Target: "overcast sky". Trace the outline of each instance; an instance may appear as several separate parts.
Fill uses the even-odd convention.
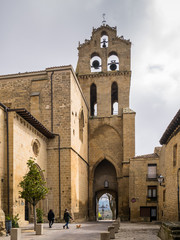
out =
[[[160,146],[159,141],[166,128],[179,109],[180,97],[180,0],[88,0],[0,0],[0,75],[30,71],[43,70],[48,67],[66,65],[71,64],[75,70],[78,53],[77,49],[79,40],[82,44],[85,39],[90,39],[93,27],[98,28],[102,23],[102,14],[106,13],[106,21],[108,25],[112,27],[117,26],[117,32],[118,36],[123,35],[125,39],[130,39],[132,43],[132,52],[131,67],[132,73],[130,99],[130,108],[136,112],[136,155],[153,153],[155,146]]]

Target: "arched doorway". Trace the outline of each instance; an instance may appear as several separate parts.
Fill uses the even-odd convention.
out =
[[[98,165],[95,170],[94,175],[94,185],[93,183],[95,202],[94,201],[95,209],[94,207],[95,211],[96,220],[109,220],[116,219],[118,211],[117,206],[118,208],[118,202],[117,185],[118,187],[117,180],[117,176],[115,168],[111,162],[106,159],[103,159]]]

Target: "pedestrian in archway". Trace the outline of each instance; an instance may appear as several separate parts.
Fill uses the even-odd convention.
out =
[[[48,213],[49,229],[50,227],[51,229],[54,222],[55,215],[52,209],[50,209]]]
[[[66,223],[65,224],[63,227],[64,230],[66,226],[66,229],[69,229],[68,224],[69,224],[69,220],[72,219],[73,221],[73,219],[70,215],[67,209],[65,209],[64,214],[64,219]]]

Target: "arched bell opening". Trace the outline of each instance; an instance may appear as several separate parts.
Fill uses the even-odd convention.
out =
[[[114,52],[110,52],[108,57],[107,68],[108,71],[119,71],[119,59],[117,53],[113,51]]]
[[[101,72],[102,70],[102,61],[98,53],[94,53],[92,54],[91,55],[90,63],[91,71],[92,72]]]
[[[117,188],[118,190],[117,177],[116,170],[112,163],[105,159],[104,158],[98,165],[95,170],[94,175],[94,183],[93,187],[94,191],[95,203],[94,208],[95,212],[96,220],[111,220],[116,219],[118,211],[118,201]]]
[[[108,46],[108,36],[106,32],[104,30],[101,34],[100,45],[101,48],[107,48]]]

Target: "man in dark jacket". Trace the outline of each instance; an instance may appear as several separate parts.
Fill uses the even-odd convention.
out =
[[[48,214],[49,226],[49,228],[51,228],[54,222],[55,215],[54,214],[52,210],[51,208]]]
[[[70,218],[73,220],[69,213],[67,209],[65,209],[64,214],[64,219],[66,223],[63,227],[64,230],[66,226],[66,229],[69,229],[68,225],[69,223]]]

